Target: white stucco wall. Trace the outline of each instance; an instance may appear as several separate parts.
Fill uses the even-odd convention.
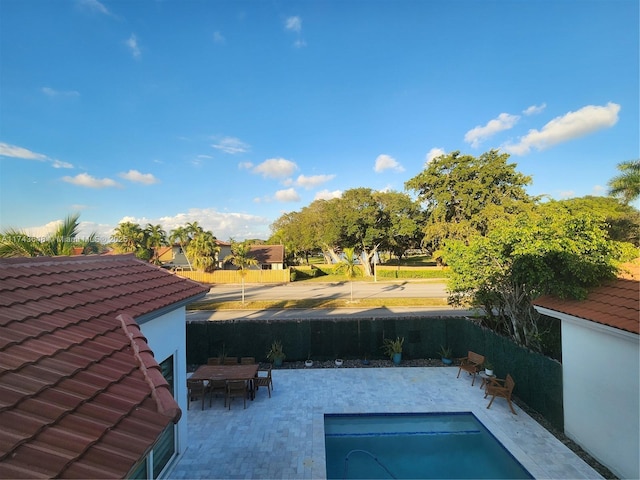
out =
[[[175,398],[183,413],[178,425],[177,436],[177,454],[182,453],[186,447],[188,435],[186,418],[187,406],[186,399],[187,395],[186,388],[186,329],[185,325],[186,309],[181,307],[152,320],[140,324],[141,330],[152,350],[156,361],[160,363],[170,356],[174,355],[174,380]]]
[[[620,478],[640,478],[640,440],[640,407],[639,403],[640,389],[640,357],[639,336],[631,333],[574,317],[547,311],[542,313],[560,318],[562,322],[562,347],[564,414],[565,433]]]

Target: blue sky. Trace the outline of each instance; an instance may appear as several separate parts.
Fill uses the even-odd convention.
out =
[[[637,0],[513,1],[346,0],[336,1],[57,0],[0,0],[0,228],[23,228],[40,236],[71,212],[80,212],[83,235],[95,231],[105,239],[120,221],[161,224],[168,230],[195,220],[222,240],[269,237],[269,225],[284,212],[299,210],[317,198],[329,198],[356,186],[403,191],[404,182],[421,172],[432,156],[456,150],[476,156],[495,147],[510,154],[519,171],[533,177],[530,194],[546,194],[556,199],[605,193],[607,181],[617,173],[616,164],[639,157],[639,16]]]

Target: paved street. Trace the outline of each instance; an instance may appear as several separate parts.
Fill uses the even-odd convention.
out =
[[[258,300],[285,300],[311,298],[349,298],[351,285],[347,282],[319,283],[305,282],[297,283],[259,285],[251,284],[245,286],[245,301]],[[428,283],[405,281],[397,282],[353,282],[353,300],[373,298],[447,298],[446,285],[440,282],[432,282]],[[214,285],[205,299],[209,301],[241,301],[241,286],[237,284]]]
[[[445,283],[397,282],[380,282],[374,283],[354,282],[353,287],[354,307],[334,309],[285,309],[251,310],[244,309],[207,311],[188,311],[186,321],[212,321],[245,319],[282,320],[296,318],[357,318],[448,316],[461,316],[474,315],[473,311],[453,308],[445,306],[439,307],[387,307],[377,308],[356,306],[358,299],[385,298],[447,298]],[[350,298],[350,286],[348,282],[338,282],[336,283],[298,283],[275,285],[249,285],[245,287],[245,300],[285,300],[309,298]],[[207,301],[241,301],[241,285],[215,285],[206,297]]]

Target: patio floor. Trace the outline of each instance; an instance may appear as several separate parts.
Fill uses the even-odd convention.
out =
[[[561,479],[602,478],[599,474],[523,411],[514,405],[518,415],[511,414],[505,399],[497,399],[488,411],[479,379],[472,388],[470,376],[462,375],[457,379],[457,367],[410,367],[404,368],[346,368],[273,370],[274,391],[269,399],[266,389],[260,389],[254,401],[248,401],[245,411],[240,399],[234,399],[230,410],[224,408],[222,398],[214,399],[212,407],[201,411],[199,402],[192,402],[190,411],[186,412],[189,432],[187,449],[168,474],[168,478],[183,479],[326,479],[324,443],[324,413],[424,412],[472,412],[535,478]]]

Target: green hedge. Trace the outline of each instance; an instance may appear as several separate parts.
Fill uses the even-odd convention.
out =
[[[310,354],[313,359],[321,361],[339,357],[347,359],[375,358],[385,358],[380,348],[385,338],[405,337],[403,358],[439,358],[438,352],[441,345],[450,346],[455,357],[465,356],[469,350],[482,354],[493,362],[497,376],[503,378],[508,373],[512,375],[516,383],[515,394],[529,406],[540,413],[559,429],[563,429],[562,384],[562,365],[556,361],[518,346],[508,339],[467,319],[449,318],[394,318],[372,319],[333,318],[329,319],[246,320],[207,322],[191,322],[187,324],[187,363],[191,365],[206,364],[208,357],[216,357],[223,351],[230,356],[252,356],[261,361],[266,361],[266,353],[273,340],[281,340],[287,357],[285,361],[303,361]]]
[[[447,278],[449,275],[449,271],[445,270],[402,270],[404,269],[396,270],[386,270],[378,269],[375,274],[379,278],[388,278],[411,279],[422,279],[443,278]]]

